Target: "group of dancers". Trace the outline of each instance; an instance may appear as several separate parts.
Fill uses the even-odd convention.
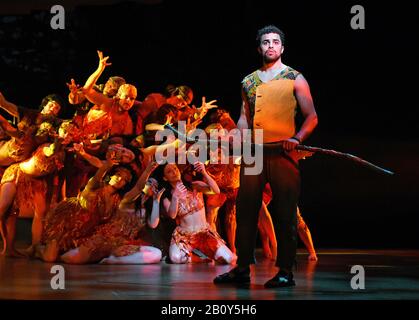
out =
[[[82,87],[72,78],[69,84],[68,102],[55,94],[46,96],[42,101],[39,110],[25,108],[7,100],[0,91],[0,107],[11,117],[0,115],[0,228],[3,245],[2,255],[36,258],[49,262],[59,261],[74,264],[96,263],[111,264],[143,264],[164,261],[172,263],[193,263],[214,261],[225,264],[236,264],[236,200],[240,184],[240,165],[232,156],[228,163],[157,163],[155,154],[172,147],[180,152],[178,139],[161,143],[155,140],[155,130],[149,130],[149,124],[175,124],[180,121],[186,121],[188,133],[200,127],[209,135],[213,129],[231,130],[238,127],[227,111],[218,107],[215,100],[208,102],[203,98],[201,107],[192,106],[193,92],[187,85],[168,86],[165,93],[151,93],[142,101],[137,101],[137,88],[119,76],[110,77],[103,86],[98,84],[99,78],[110,64],[109,59],[98,50],[98,66]],[[264,255],[271,260],[277,260],[277,241],[269,209],[272,193],[269,183],[265,184],[258,217],[258,227]],[[15,249],[16,222],[19,217],[32,217],[32,243],[25,251]],[[297,232],[308,251],[310,260],[317,260],[310,231],[297,209]],[[223,148],[210,151],[209,157],[221,159]],[[75,111],[71,119],[62,119],[63,109]]]

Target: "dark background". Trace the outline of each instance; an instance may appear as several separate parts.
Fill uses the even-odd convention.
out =
[[[149,0],[125,2],[111,1],[1,1],[0,3],[0,90],[11,102],[36,108],[42,97],[53,92],[67,95],[66,83],[73,77],[81,85],[97,66],[97,49],[103,50],[113,64],[105,71],[101,81],[112,75],[121,75],[138,88],[140,101],[149,93],[160,91],[169,83],[190,85],[195,93],[194,103],[198,105],[202,96],[218,100],[218,105],[231,111],[234,119],[238,119],[240,107],[240,80],[262,63],[256,51],[255,34],[257,29],[267,24],[275,24],[285,32],[286,38],[283,62],[302,72],[310,84],[319,118],[319,126],[306,144],[350,152],[397,173],[391,178],[343,160],[317,155],[301,163],[302,189],[300,208],[318,247],[399,248],[419,248],[418,224],[419,220],[418,186],[419,176],[419,150],[417,127],[418,112],[417,81],[418,14],[411,2],[401,1],[386,4],[361,1],[187,1]],[[66,10],[66,30],[52,30],[50,26],[50,7],[55,4],[62,4]],[[350,25],[352,5],[364,5],[366,17],[366,30],[353,30]]]

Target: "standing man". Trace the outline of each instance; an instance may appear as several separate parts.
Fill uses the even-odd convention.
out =
[[[237,125],[240,130],[247,129],[263,129],[264,152],[263,169],[259,175],[246,175],[245,170],[241,169],[240,186],[237,201],[237,223],[236,244],[238,256],[237,266],[229,272],[217,276],[214,280],[215,284],[233,283],[240,284],[250,283],[250,265],[255,263],[254,252],[257,230],[258,214],[262,201],[262,193],[266,183],[270,183],[273,195],[271,213],[276,235],[278,241],[276,265],[279,269],[278,273],[264,285],[268,288],[294,286],[292,268],[295,261],[297,244],[297,224],[296,213],[300,187],[300,179],[296,146],[306,139],[317,125],[318,121],[309,86],[302,74],[283,63],[281,57],[284,50],[284,33],[275,26],[270,25],[259,30],[257,34],[258,50],[263,59],[263,66],[243,79],[242,84],[242,104],[241,115]],[[297,103],[305,120],[300,129],[296,132],[295,123],[295,116]]]

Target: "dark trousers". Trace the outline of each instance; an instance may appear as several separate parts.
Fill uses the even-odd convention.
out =
[[[266,183],[270,183],[273,196],[270,206],[270,211],[274,227],[278,245],[276,266],[283,270],[291,271],[296,256],[297,242],[297,232],[296,228],[297,224],[296,213],[297,205],[300,189],[300,175],[297,163],[286,155],[278,146],[275,147],[264,147],[263,169],[260,175],[245,175],[245,164],[242,164],[240,179],[240,187],[238,192],[236,212],[237,225],[236,236],[236,245],[238,257],[237,263],[241,268],[255,263],[254,251],[256,240],[258,224],[258,216],[262,201],[262,194]]]

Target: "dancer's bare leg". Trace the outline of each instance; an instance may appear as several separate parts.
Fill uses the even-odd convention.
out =
[[[161,251],[157,248],[149,246],[141,246],[139,251],[133,254],[126,256],[117,257],[112,255],[107,258],[101,260],[100,264],[152,264],[161,262],[162,255]]]
[[[260,236],[261,242],[262,242],[263,254],[267,259],[273,260],[273,253],[270,247],[270,243],[268,234],[266,232],[264,227],[261,222],[258,222],[258,228]]]
[[[206,212],[206,218],[211,230],[216,231],[217,231],[216,223],[218,215],[219,209],[219,207],[208,206]]]
[[[53,262],[57,261],[58,256],[59,252],[59,248],[57,240],[52,240],[45,245],[37,244],[35,247],[34,251],[34,256],[46,262]]]
[[[218,248],[215,254],[214,259],[218,262],[226,264],[233,264],[236,262],[237,258],[236,254],[231,251],[226,245],[222,244],[218,247]]]
[[[235,240],[237,224],[236,221],[236,212],[235,199],[233,200],[227,200],[226,207],[225,219],[226,235],[228,245],[231,250],[234,254],[236,253]]]
[[[17,250],[16,250],[15,246],[16,226],[17,216],[15,215],[11,215],[7,220],[6,226],[7,230],[7,246],[5,252],[5,256],[12,257],[22,258],[26,256],[25,255]]]
[[[83,245],[79,247],[68,251],[61,256],[61,260],[65,263],[72,264],[85,264],[89,262],[91,256],[88,248]]]
[[[261,237],[262,244],[265,256],[270,259],[276,260],[277,246],[277,242],[274,229],[272,220],[269,212],[265,203],[263,201],[262,203],[259,214],[258,224],[259,230]]]
[[[191,261],[191,258],[188,252],[185,250],[181,248],[175,243],[174,243],[170,245],[169,250],[169,256],[172,263],[178,264],[182,264],[187,263]]]
[[[0,254],[3,255],[7,252],[11,253],[15,249],[10,247],[10,243],[7,241],[14,238],[8,236],[8,229],[6,223],[8,219],[7,218],[8,211],[10,206],[13,202],[15,198],[16,192],[16,184],[12,182],[8,182],[1,185],[0,194],[0,233],[2,238],[3,244],[3,249]]]
[[[5,216],[0,216],[0,233],[3,247],[1,251],[0,250],[0,255],[4,255],[6,250],[7,239],[7,235],[6,220],[7,220]]]
[[[34,208],[34,216],[32,224],[32,242],[30,247],[25,250],[25,255],[29,256],[33,256],[35,252],[35,248],[41,241],[43,229],[43,221],[46,210],[45,195],[39,192],[36,192],[33,198]]]
[[[310,230],[309,229],[302,217],[299,209],[297,206],[297,218],[298,226],[297,228],[299,237],[303,242],[309,253],[308,260],[311,261],[316,261],[318,260],[314,246]]]

